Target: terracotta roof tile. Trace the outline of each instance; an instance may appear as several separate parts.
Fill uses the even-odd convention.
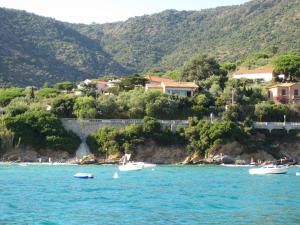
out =
[[[168,78],[155,76],[149,75],[147,75],[146,78],[151,82],[160,82],[158,83],[163,82],[172,82],[173,80]]]
[[[146,84],[147,87],[158,88],[162,88],[162,87],[160,83],[149,83],[151,84]]]
[[[248,70],[240,70],[235,72],[234,75],[248,74],[252,74],[265,73],[271,73],[275,70],[272,68],[261,68],[263,69]]]
[[[268,89],[272,88],[281,87],[290,87],[294,85],[298,84],[300,83],[281,83],[274,85],[268,88]]]
[[[196,88],[200,87],[193,82],[163,82],[163,84],[167,87],[172,87],[177,88],[175,87],[182,88]]]

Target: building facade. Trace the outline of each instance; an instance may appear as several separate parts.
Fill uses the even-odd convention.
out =
[[[268,88],[268,97],[271,101],[272,100],[277,103],[286,104],[300,104],[300,84],[298,83],[280,83]]]
[[[170,79],[153,76],[148,76],[146,78],[150,81],[145,86],[146,91],[147,90],[157,90],[162,92],[165,93],[186,97],[194,97],[198,89],[198,85],[197,85],[193,82],[176,82]]]
[[[263,68],[265,69],[247,70],[241,70],[237,71],[233,74],[233,78],[238,79],[243,79],[241,78],[247,79],[262,80],[265,82],[271,81],[274,77],[274,72],[273,68]]]

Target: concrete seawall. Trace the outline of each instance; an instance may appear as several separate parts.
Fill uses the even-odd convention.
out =
[[[109,127],[122,128],[129,125],[136,124],[143,124],[143,119],[82,119],[66,118],[62,118],[61,121],[63,125],[66,130],[72,131],[80,137],[82,142],[76,154],[78,158],[81,158],[89,153],[89,150],[86,141],[87,137],[91,134],[97,132],[100,128]],[[253,129],[266,129],[270,131],[270,132],[275,129],[284,129],[288,132],[291,130],[296,130],[300,129],[300,123],[290,122],[253,122]],[[162,128],[169,127],[172,132],[175,132],[178,127],[184,128],[188,127],[188,120],[158,120],[162,127]]]
[[[76,156],[80,159],[86,155],[90,152],[86,143],[86,140],[89,135],[96,132],[101,128],[108,127],[122,128],[129,125],[136,124],[143,124],[143,119],[104,119],[106,120],[98,119],[80,119],[66,118],[62,118],[61,121],[63,126],[66,130],[71,131],[78,135],[81,139],[82,143],[81,144],[76,152]],[[177,127],[182,127],[184,128],[188,127],[188,120],[158,120],[162,127],[162,128],[169,127],[173,133],[176,131]]]
[[[62,118],[61,120],[63,125],[66,130],[70,130],[77,134],[82,139],[93,133],[94,133],[101,128],[108,127],[122,128],[123,127],[134,124],[143,124],[143,120],[141,119],[104,119],[80,119],[66,118]],[[185,128],[188,127],[188,121],[186,120],[159,120],[157,121],[161,124],[164,129],[164,127],[168,127],[172,130],[171,131],[175,132],[177,127],[181,127]]]

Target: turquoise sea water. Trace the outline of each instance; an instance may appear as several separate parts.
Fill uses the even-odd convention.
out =
[[[289,173],[285,175],[273,175],[257,176],[248,174],[248,168],[231,168],[219,166],[157,166],[154,171],[150,169],[139,171],[120,173],[120,179],[112,179],[117,166],[29,166],[23,167],[16,165],[8,166],[0,164],[0,224],[90,224],[229,224],[300,224],[300,177],[294,176],[300,167],[289,168]],[[73,178],[73,174],[79,172],[89,172],[95,175],[94,179],[84,180]]]

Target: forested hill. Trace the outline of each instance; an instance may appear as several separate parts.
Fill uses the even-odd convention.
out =
[[[224,61],[241,59],[252,52],[263,51],[284,51],[300,47],[300,0],[254,0],[240,6],[223,7],[199,11],[181,11],[169,10],[148,16],[135,17],[119,23],[86,25],[80,24],[69,24],[23,12],[14,10],[0,9],[0,79],[23,85],[31,84],[40,85],[45,82],[55,82],[61,80],[69,80],[76,81],[88,77],[97,77],[104,74],[113,74],[120,75],[146,71],[151,68],[159,68],[165,70],[180,67],[193,53],[202,52],[210,54]]]
[[[96,77],[102,74],[115,74],[130,73],[126,69],[114,61],[112,57],[106,52],[102,48],[99,42],[91,39],[71,28],[65,23],[57,21],[53,19],[42,17],[22,11],[11,10],[0,8],[0,84],[2,79],[2,81],[20,85],[35,85],[39,86],[46,82],[55,82],[65,80],[76,81],[84,79],[92,76]]]
[[[103,48],[113,55],[115,60],[127,67],[140,71],[146,70],[155,66],[165,69],[172,69],[181,65],[193,54],[197,52],[204,52],[215,56],[222,60],[235,60],[252,52],[271,49],[276,46],[283,51],[300,47],[300,0],[254,0],[240,6],[222,7],[199,11],[182,11],[168,10],[161,13],[140,17],[132,18],[122,23],[117,23],[80,27],[81,32],[93,38],[100,40]]]

